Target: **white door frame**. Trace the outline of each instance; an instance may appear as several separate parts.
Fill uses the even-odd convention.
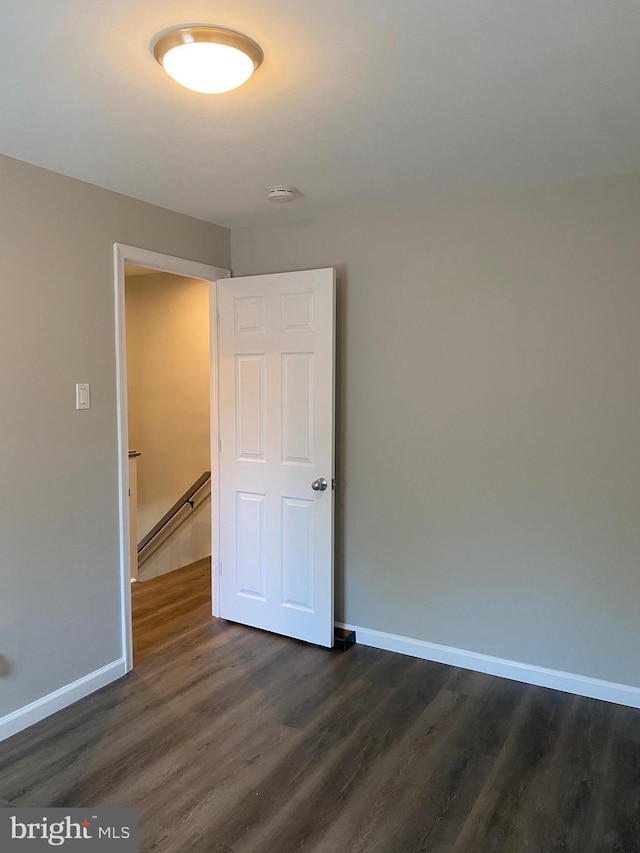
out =
[[[114,250],[115,327],[118,465],[120,578],[122,652],[127,672],[133,668],[133,639],[132,634],[130,540],[128,505],[129,500],[127,382],[125,308],[125,279],[124,266],[127,262],[162,272],[209,281],[210,350],[212,367],[217,367],[217,293],[216,280],[231,276],[228,270],[115,242]],[[219,454],[217,370],[212,368],[210,378],[212,545],[212,615],[219,616],[219,573],[216,569],[219,562],[219,466],[217,462]]]

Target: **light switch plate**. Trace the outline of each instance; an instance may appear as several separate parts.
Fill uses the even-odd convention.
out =
[[[76,410],[90,409],[90,387],[89,383],[76,383]]]

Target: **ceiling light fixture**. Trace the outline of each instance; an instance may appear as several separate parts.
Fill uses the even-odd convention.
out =
[[[156,59],[176,82],[194,91],[207,94],[216,94],[229,91],[242,85],[262,63],[263,53],[259,45],[246,36],[225,28],[214,26],[185,26],[155,35],[150,47]]]

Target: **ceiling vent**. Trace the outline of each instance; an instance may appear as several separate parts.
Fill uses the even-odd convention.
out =
[[[297,192],[294,188],[283,186],[273,186],[268,191],[268,199],[273,202],[280,203],[285,203],[295,201],[297,196]]]

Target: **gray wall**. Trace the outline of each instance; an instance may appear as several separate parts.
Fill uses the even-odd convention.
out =
[[[114,339],[113,242],[121,242],[218,266],[229,267],[229,231],[7,158],[0,156],[0,420],[0,717],[121,657],[119,597],[115,349]],[[91,382],[92,409],[76,413],[74,406],[74,384]]]
[[[338,617],[350,623],[528,663],[640,686],[638,631],[640,604],[640,239],[640,178],[636,176],[434,203],[428,206],[233,230],[232,269],[238,275],[338,265],[341,349],[339,356],[340,408],[338,422],[341,523],[338,540]]]

